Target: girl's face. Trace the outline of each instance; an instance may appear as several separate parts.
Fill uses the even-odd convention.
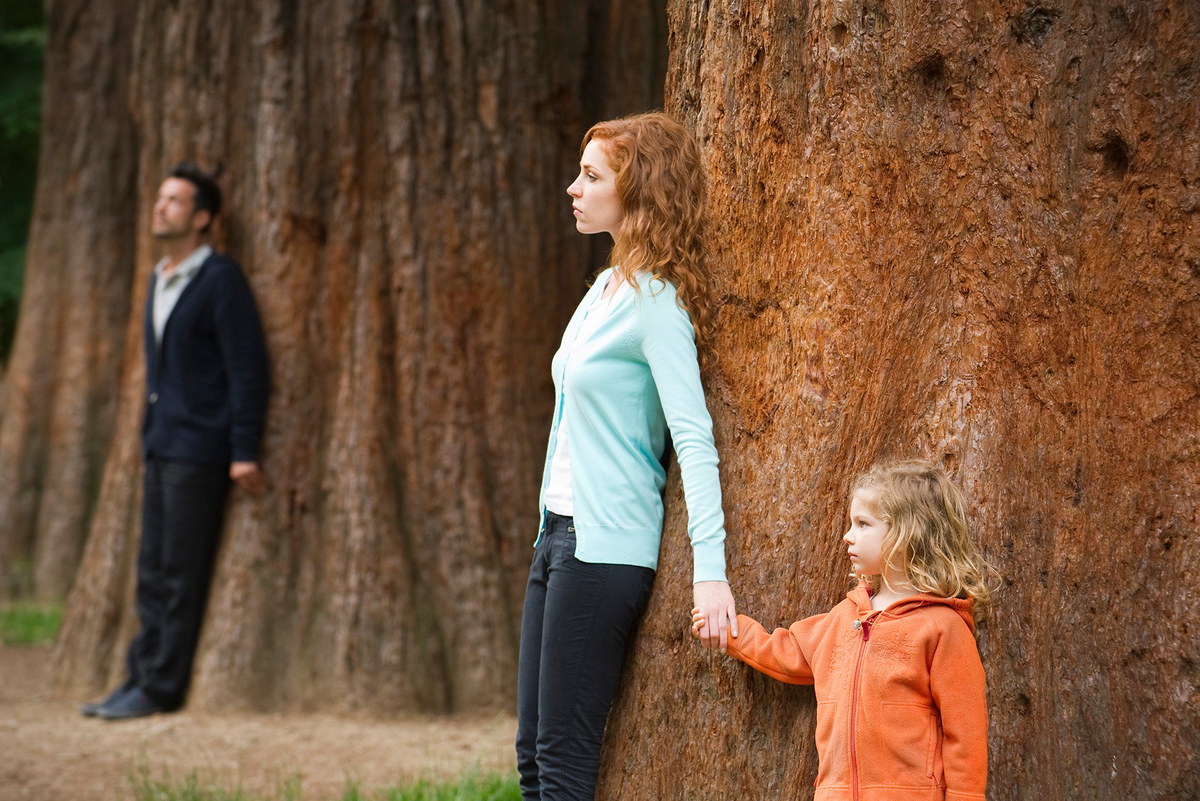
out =
[[[580,174],[566,191],[573,199],[573,209],[577,230],[582,233],[591,234],[606,232],[614,235],[625,215],[617,193],[615,173],[601,139],[592,139],[585,147],[580,164]]]
[[[867,576],[877,575],[884,572],[882,551],[884,539],[889,529],[888,524],[877,516],[875,510],[875,495],[865,490],[859,490],[852,498],[850,509],[850,527],[842,538],[848,547],[848,555],[856,573]]]

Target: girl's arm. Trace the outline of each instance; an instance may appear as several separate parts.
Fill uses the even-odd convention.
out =
[[[982,801],[986,789],[987,769],[987,728],[986,679],[975,641],[964,621],[955,620],[956,625],[941,633],[930,667],[930,685],[933,699],[939,710],[944,737],[943,750],[944,773],[947,785],[946,801]]]
[[[801,643],[808,638],[827,615],[818,615],[795,623],[789,628],[777,628],[770,634],[757,622],[747,616],[738,614],[737,623],[740,633],[730,638],[727,653],[759,671],[780,681],[792,684],[813,684],[812,669]],[[703,623],[704,617],[700,609],[693,609],[693,633],[698,636],[698,627]]]

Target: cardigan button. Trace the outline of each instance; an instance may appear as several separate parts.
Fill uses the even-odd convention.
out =
[[[158,392],[151,392],[148,399],[151,404],[157,403],[158,396]]]

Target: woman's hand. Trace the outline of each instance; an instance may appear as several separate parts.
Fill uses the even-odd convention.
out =
[[[710,649],[718,648],[726,653],[729,635],[738,636],[735,604],[729,584],[724,581],[702,581],[694,584],[693,633],[700,639],[703,646]]]

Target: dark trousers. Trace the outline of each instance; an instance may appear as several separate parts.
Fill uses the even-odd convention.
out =
[[[627,639],[648,601],[655,574],[650,568],[625,565],[584,563],[575,558],[575,532],[572,519],[547,512],[545,529],[535,550],[525,594],[519,660],[517,757],[524,800],[594,799],[604,729],[621,670]]]
[[[203,465],[148,457],[145,467],[142,530],[137,566],[136,606],[142,626],[129,647],[127,658],[129,681],[167,709],[179,708],[185,697],[208,591],[229,482],[227,466]]]

